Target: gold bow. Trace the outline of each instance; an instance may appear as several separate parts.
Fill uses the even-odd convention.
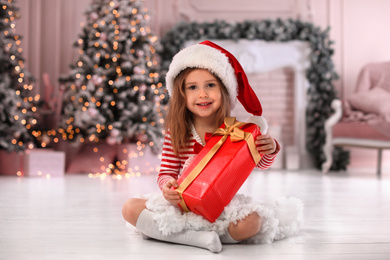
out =
[[[245,123],[237,121],[235,117],[226,117],[224,120],[225,128],[219,128],[214,132],[212,136],[219,135],[223,136],[210,150],[202,159],[198,164],[191,172],[183,181],[176,190],[177,190],[179,194],[182,199],[180,203],[181,208],[186,212],[189,212],[189,210],[185,203],[182,195],[185,190],[201,172],[207,164],[223,144],[227,139],[230,136],[232,142],[237,142],[245,140],[247,143],[253,159],[256,165],[260,161],[261,157],[255,146],[254,139],[251,133],[246,132],[239,128],[245,124]]]
[[[212,136],[218,135],[222,135],[224,140],[222,143],[226,140],[228,136],[230,136],[232,142],[236,142],[244,140],[245,136],[245,131],[244,131],[238,127],[240,127],[246,124],[245,123],[237,121],[236,121],[235,117],[227,117],[224,119],[225,127],[226,128],[219,128],[214,132]]]

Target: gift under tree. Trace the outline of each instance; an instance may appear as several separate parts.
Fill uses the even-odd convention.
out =
[[[141,0],[122,1],[116,0],[93,0],[86,12],[86,23],[79,38],[75,43],[79,50],[80,55],[75,64],[71,66],[70,74],[60,79],[64,86],[63,113],[59,131],[63,138],[75,142],[98,142],[103,140],[111,145],[123,143],[141,143],[150,147],[157,152],[162,134],[162,120],[163,110],[160,104],[160,99],[165,98],[159,80],[159,65],[157,59],[157,52],[160,47],[158,39],[152,32],[148,25],[150,18]]]
[[[33,96],[32,92],[33,88],[32,84],[33,78],[30,73],[26,70],[22,56],[21,37],[15,33],[15,20],[20,17],[20,14],[14,0],[0,0],[0,150],[10,151],[23,151],[30,143],[32,146],[33,138],[32,133],[38,120],[34,119],[36,108],[35,103],[39,101],[39,96]]]

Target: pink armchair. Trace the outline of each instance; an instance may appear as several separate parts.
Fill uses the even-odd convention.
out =
[[[377,168],[377,174],[381,175],[382,149],[390,149],[390,62],[384,63],[374,63],[366,65],[360,72],[355,93],[343,101],[337,99],[332,102],[332,107],[335,113],[328,118],[325,123],[326,141],[323,150],[326,159],[322,166],[322,172],[327,173],[333,164],[332,153],[334,146],[344,146],[370,148],[378,150]]]

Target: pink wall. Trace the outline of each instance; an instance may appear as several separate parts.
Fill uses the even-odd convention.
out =
[[[355,0],[353,1],[342,1],[341,7],[343,11],[342,19],[340,25],[343,33],[341,42],[343,42],[340,51],[342,58],[340,68],[343,74],[343,78],[344,94],[347,96],[353,92],[353,88],[356,84],[356,76],[363,65],[369,62],[390,61],[390,35],[388,32],[390,24],[390,18],[389,14],[390,8],[390,1],[386,0]]]
[[[157,35],[161,36],[181,20],[190,21],[212,21],[216,19],[231,21],[242,21],[247,19],[284,18],[299,18],[306,21],[310,21],[324,28],[331,25],[331,38],[336,41],[334,61],[341,78],[336,84],[336,88],[339,92],[341,97],[348,97],[353,91],[360,68],[368,62],[390,60],[390,36],[387,32],[390,25],[390,19],[388,15],[390,8],[390,1],[386,0],[245,0],[145,0],[145,6],[149,8],[152,16],[151,25]],[[84,21],[84,11],[91,0],[17,0],[18,5],[21,9],[22,18],[17,22],[17,32],[23,35],[22,45],[27,68],[40,80],[41,73],[48,72],[57,89],[59,76],[68,72],[68,65],[76,60],[78,55],[77,50],[72,45],[80,31],[80,23]],[[361,159],[358,154],[352,158],[352,165]],[[36,87],[37,91],[44,92],[39,80]],[[390,153],[385,153],[384,161],[390,161]],[[375,161],[375,153],[372,157],[373,166]]]

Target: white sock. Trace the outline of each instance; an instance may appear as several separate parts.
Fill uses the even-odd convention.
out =
[[[227,230],[226,233],[224,235],[220,236],[220,240],[222,244],[236,244],[241,242],[239,241],[238,241],[232,238],[229,232]]]
[[[213,231],[198,231],[188,230],[177,233],[172,234],[167,236],[162,234],[162,232],[158,229],[157,225],[153,219],[153,215],[154,213],[146,209],[144,209],[139,216],[136,224],[136,228],[146,236],[152,238],[163,241],[175,243],[180,244],[189,245],[202,248],[207,249],[214,253],[219,253],[222,249],[222,245],[219,237],[217,233]]]

